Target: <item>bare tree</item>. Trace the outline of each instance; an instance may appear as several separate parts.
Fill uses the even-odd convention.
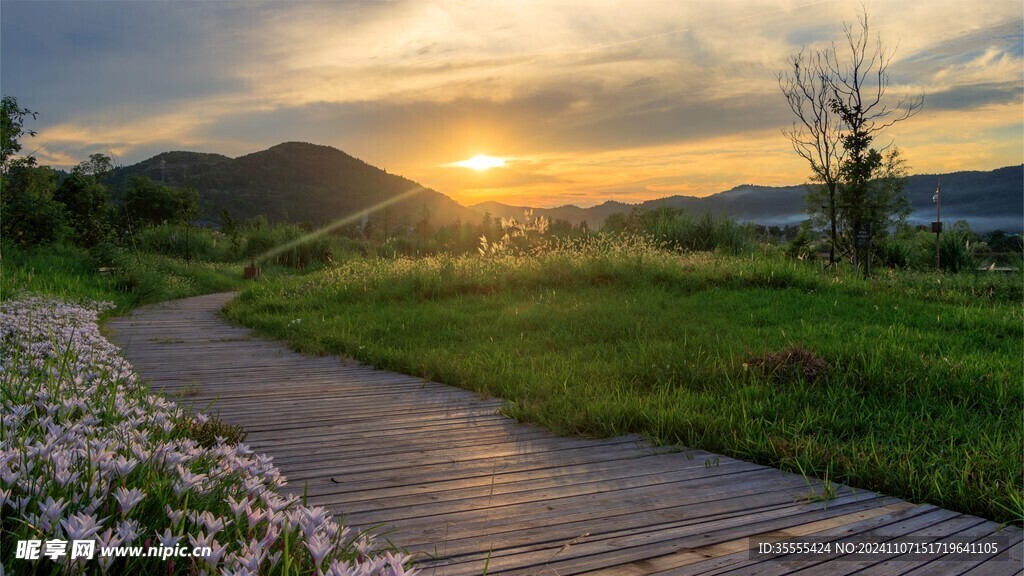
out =
[[[870,145],[878,135],[887,128],[916,114],[923,107],[923,96],[904,95],[896,101],[886,97],[889,81],[888,69],[896,52],[884,46],[879,36],[871,37],[866,8],[858,20],[859,29],[844,24],[845,45],[841,48],[836,43],[824,50],[802,51],[789,59],[791,70],[777,74],[779,85],[797,119],[791,128],[782,130],[796,152],[810,164],[812,182],[818,186],[808,193],[808,209],[811,214],[822,216],[830,228],[830,264],[836,262],[836,248],[845,232],[847,236],[855,234],[857,229],[878,214],[878,201],[872,196],[872,181],[882,178],[883,156]]]
[[[795,152],[810,164],[812,188],[808,191],[807,204],[810,214],[823,216],[830,229],[829,263],[834,264],[837,236],[837,187],[840,177],[840,169],[845,158],[845,149],[842,145],[842,120],[833,108],[832,72],[829,66],[830,57],[827,51],[802,51],[790,58],[791,72],[780,72],[777,76],[781,90],[797,120],[790,129],[783,129],[783,133],[790,141]]]
[[[859,20],[860,28],[857,32],[850,25],[845,25],[846,48],[849,52],[849,60],[842,62],[838,59],[838,49],[835,45],[828,53],[827,62],[831,79],[832,109],[842,120],[844,127],[842,142],[847,155],[841,167],[843,183],[841,190],[841,204],[847,212],[846,217],[853,229],[866,225],[870,219],[869,208],[873,203],[871,182],[879,177],[879,171],[883,169],[883,156],[870,146],[879,134],[896,123],[908,119],[923,108],[923,95],[913,97],[905,95],[895,101],[885,97],[889,83],[888,69],[896,50],[886,50],[879,35],[872,39],[869,32],[868,16],[866,10]]]

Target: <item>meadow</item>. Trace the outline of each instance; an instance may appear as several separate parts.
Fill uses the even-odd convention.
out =
[[[483,250],[478,254],[350,260],[301,277],[283,277],[250,285],[225,311],[227,317],[312,354],[341,354],[381,367],[424,377],[505,399],[509,416],[545,425],[558,433],[600,436],[640,432],[658,443],[710,450],[800,473],[1002,521],[1019,522],[1024,513],[1021,412],[1024,406],[1020,357],[1022,281],[1020,274],[967,273],[955,275],[885,270],[866,280],[854,271],[786,258],[778,248],[758,247],[739,254],[671,250],[641,237],[605,235],[553,243],[535,250]]]

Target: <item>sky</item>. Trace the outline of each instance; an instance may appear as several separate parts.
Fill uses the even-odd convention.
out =
[[[44,164],[67,168],[95,153],[105,153],[124,166],[172,149],[211,152],[237,157],[290,140],[330,145],[389,172],[406,176],[469,206],[487,200],[542,207],[640,201],[674,195],[706,196],[741,184],[790,185],[805,182],[810,171],[781,133],[795,120],[780,92],[777,77],[793,54],[843,41],[843,23],[853,24],[866,8],[871,31],[892,51],[888,96],[925,95],[921,113],[888,129],[877,142],[900,147],[914,174],[987,169],[1024,163],[1024,43],[1021,0],[989,0],[982,5],[958,0],[905,1],[744,0],[630,1],[501,0],[357,2],[32,1],[2,0],[0,4],[0,90],[39,115],[27,125],[39,134],[23,143]],[[468,169],[464,161],[479,154],[504,159],[504,164],[484,170]]]

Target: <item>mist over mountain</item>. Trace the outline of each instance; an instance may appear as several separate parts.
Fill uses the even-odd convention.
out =
[[[120,189],[129,176],[136,174],[177,187],[184,186],[188,179],[200,192],[200,219],[216,221],[224,208],[237,220],[263,215],[271,221],[296,221],[312,226],[320,226],[370,209],[372,219],[384,219],[385,209],[372,210],[385,202],[391,202],[386,209],[390,227],[410,226],[422,218],[426,209],[433,224],[444,225],[458,220],[475,221],[477,214],[444,195],[398,175],[390,174],[332,147],[298,142],[286,142],[267,149],[233,159],[223,155],[180,151],[163,153],[136,164],[118,169],[110,179],[115,190]]]
[[[905,190],[914,210],[909,221],[914,224],[930,222],[935,219],[935,206],[932,201],[937,185],[941,182],[942,196],[942,220],[951,223],[962,219],[968,221],[976,232],[986,232],[998,229],[1010,232],[1021,232],[1024,227],[1024,164],[987,171],[965,171],[942,174],[925,174],[909,176]],[[768,225],[795,224],[807,218],[805,207],[806,185],[776,187],[744,184],[707,197],[673,196],[632,204],[611,201],[589,208],[582,208],[571,205],[552,208],[535,208],[533,214],[570,221],[575,225],[584,220],[592,227],[599,227],[608,216],[617,212],[628,212],[634,208],[651,209],[662,207],[679,208],[698,213],[710,212],[717,215],[728,215],[739,221]],[[529,207],[507,205],[495,202],[485,202],[472,206],[479,213],[489,212],[494,217],[521,217]]]

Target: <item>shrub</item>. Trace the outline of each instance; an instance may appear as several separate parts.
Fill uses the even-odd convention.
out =
[[[146,228],[137,235],[136,239],[140,249],[150,252],[174,257],[205,261],[222,261],[230,258],[230,243],[214,231],[207,228],[192,227],[186,232],[185,228],[175,224],[166,223]]]

